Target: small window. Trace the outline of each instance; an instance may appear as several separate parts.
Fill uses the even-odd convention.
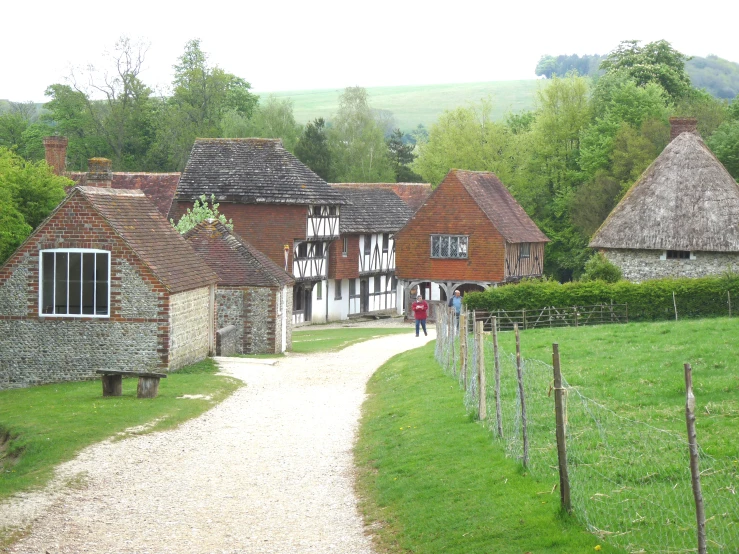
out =
[[[355,279],[349,279],[349,294],[350,298],[355,297],[356,297],[356,283]]]
[[[342,290],[341,292],[342,284],[342,280],[337,278],[334,282],[335,286],[335,294],[334,299],[339,301],[342,297]]]
[[[467,258],[468,236],[437,235],[431,235],[431,258]]]
[[[690,251],[686,251],[668,250],[666,253],[666,259],[691,259]]]
[[[391,282],[391,289],[393,292],[397,291],[397,287],[398,281],[397,277],[393,276]]]
[[[387,253],[389,248],[389,233],[384,233],[382,237],[382,247],[383,253]]]
[[[530,243],[521,243],[520,246],[520,258],[530,258]]]
[[[308,255],[308,243],[306,242],[302,242],[298,245],[297,252],[297,257],[300,258],[306,258]]]
[[[321,283],[320,281],[316,283],[316,296],[317,300],[321,300],[322,298],[322,281]]]
[[[346,257],[347,255],[348,257],[348,237],[344,236],[343,239],[342,256]]]
[[[374,278],[374,292],[377,293],[381,292],[381,276],[377,275]]]
[[[39,311],[41,315],[61,315],[73,317],[109,317],[110,277],[110,253],[106,251],[90,250],[49,250],[40,252],[40,269],[41,279]]]
[[[330,206],[329,209],[329,215],[331,216],[335,216],[338,214],[338,210],[337,206]]]
[[[371,241],[372,235],[368,234],[364,236],[364,254],[368,256],[371,252]]]

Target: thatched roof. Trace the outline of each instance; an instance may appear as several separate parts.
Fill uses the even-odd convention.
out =
[[[671,142],[631,188],[594,235],[589,246],[597,248],[733,252],[739,250],[739,186],[698,135],[684,132]]]

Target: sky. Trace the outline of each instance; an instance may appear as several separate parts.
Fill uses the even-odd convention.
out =
[[[623,40],[635,39],[647,42],[664,39],[685,55],[704,56],[711,54],[739,63],[739,41],[736,36],[739,3],[734,0],[705,0],[701,2],[650,0],[610,2],[561,0],[541,2],[537,0],[505,1],[496,0],[441,2],[430,0],[375,0],[367,2],[316,0],[293,0],[225,2],[221,0],[165,2],[136,0],[109,2],[79,0],[22,2],[11,0],[2,4],[0,100],[44,102],[47,85],[65,82],[72,69],[91,65],[105,70],[116,42],[122,36],[149,44],[140,78],[159,93],[167,94],[174,66],[188,40],[198,38],[211,63],[248,81],[256,93],[300,90],[479,82],[535,78],[534,70],[541,55],[578,54],[607,54]]]

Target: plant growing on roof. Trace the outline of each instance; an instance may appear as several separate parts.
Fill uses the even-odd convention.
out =
[[[192,209],[188,208],[186,212],[176,224],[172,218],[170,221],[174,228],[181,234],[185,233],[196,226],[199,223],[208,219],[215,219],[219,221],[227,227],[229,231],[233,231],[233,221],[225,217],[225,215],[218,212],[219,203],[215,203],[215,196],[211,195],[210,201],[211,205],[209,206],[206,195],[201,195],[200,198],[195,200]]]

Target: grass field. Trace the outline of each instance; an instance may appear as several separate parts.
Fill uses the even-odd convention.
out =
[[[208,410],[242,385],[241,381],[228,377],[215,375],[216,365],[211,359],[184,368],[160,381],[159,394],[156,399],[136,399],[137,379],[123,379],[123,396],[102,398],[101,380],[52,384],[0,392],[0,500],[16,492],[42,486],[48,482],[55,466],[74,457],[83,448],[137,426],[148,426],[146,431],[161,430],[173,427]],[[201,398],[181,399],[185,394],[205,396]]]
[[[579,523],[559,511],[559,493],[552,490],[550,483],[533,480],[491,440],[489,433],[466,413],[461,392],[454,381],[444,374],[434,359],[433,344],[396,356],[376,372],[368,384],[369,399],[364,404],[359,440],[355,450],[355,458],[359,469],[358,490],[366,522],[371,526],[380,552],[429,554],[518,553],[563,553],[594,552],[598,546],[605,552],[619,552],[585,531]]]
[[[409,324],[407,328],[390,328],[384,327],[373,328],[369,327],[320,329],[311,327],[310,330],[292,332],[293,353],[309,353],[323,351],[337,351],[357,343],[386,335],[412,333],[414,328]]]
[[[417,86],[367,87],[371,106],[376,109],[389,110],[394,114],[396,126],[407,132],[422,124],[428,128],[433,124],[444,111],[479,102],[483,97],[492,99],[494,120],[502,120],[508,112],[517,112],[533,108],[535,94],[541,82],[537,80],[519,80],[482,83],[452,84]],[[266,98],[270,95],[280,98],[290,98],[294,104],[294,114],[297,122],[304,124],[318,117],[331,120],[338,109],[338,98],[344,89],[323,89],[317,90],[270,92],[259,92],[261,98]]]
[[[695,547],[695,517],[691,488],[685,420],[685,392],[683,363],[691,362],[697,403],[697,435],[702,451],[700,464],[710,552],[727,552],[739,544],[739,477],[739,380],[736,369],[738,349],[733,338],[739,330],[739,320],[711,319],[592,327],[528,330],[521,333],[529,448],[529,472],[540,480],[558,483],[553,411],[551,354],[553,342],[559,342],[566,389],[567,449],[574,512],[585,526],[628,551],[688,552]],[[501,357],[502,439],[496,439],[491,336],[485,338],[487,386],[487,427],[490,438],[514,460],[522,461],[522,431],[512,332],[500,333]],[[469,413],[477,414],[477,386],[469,387],[465,399]],[[445,346],[436,351],[451,374]]]

